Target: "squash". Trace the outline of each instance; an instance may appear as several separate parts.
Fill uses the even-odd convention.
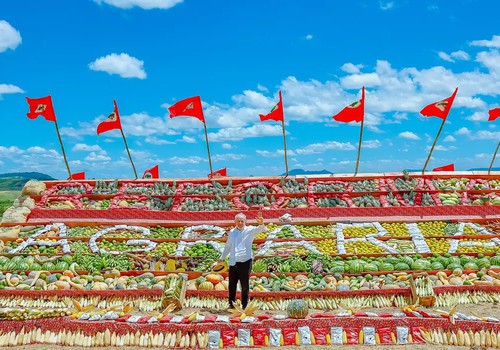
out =
[[[71,278],[75,277],[72,271],[68,270],[66,270],[63,272],[63,276],[67,276],[67,277]]]
[[[224,280],[224,281],[219,282],[224,286],[225,290],[229,290],[228,289],[229,282]]]
[[[218,291],[222,291],[226,290],[226,289],[222,283],[217,283],[216,285],[215,283],[215,287],[214,289]]]
[[[303,319],[307,317],[308,313],[309,312],[307,303],[303,300],[301,299],[297,299],[295,300],[291,300],[288,304],[287,309],[287,313],[289,318],[299,319]]]
[[[216,274],[208,274],[205,278],[206,280],[214,284],[214,285],[222,281],[223,279],[224,278],[220,275]]]
[[[204,281],[206,282],[203,282],[198,285],[198,289],[201,290],[213,290],[214,288],[214,284],[208,281]]]
[[[196,283],[196,281],[194,280],[188,280],[186,286],[186,290],[197,290]]]

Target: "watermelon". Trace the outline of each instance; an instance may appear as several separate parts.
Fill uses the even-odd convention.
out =
[[[364,265],[364,271],[369,272],[375,272],[379,271],[379,267],[375,264],[371,263],[368,263]]]
[[[386,263],[389,263],[393,265],[399,263],[400,261],[400,259],[396,257],[392,256],[390,256],[384,259],[385,264]]]
[[[431,270],[443,270],[444,268],[443,264],[441,262],[437,261],[435,261],[435,262],[431,264]]]
[[[352,273],[359,273],[363,272],[364,267],[362,263],[360,261],[356,260],[352,260],[349,264],[349,272]]]
[[[72,262],[73,264],[73,257],[70,255],[66,255],[62,256],[59,260],[60,261],[62,261],[68,264],[69,266]]]
[[[33,271],[37,271],[41,270],[41,265],[35,262],[33,263],[29,266],[29,270]]]
[[[450,263],[446,268],[449,270],[461,269],[462,267],[460,263]]]
[[[482,257],[484,258],[477,259],[476,262],[477,266],[480,268],[489,268],[491,265],[490,260],[486,257]]]
[[[343,265],[333,265],[329,270],[329,272],[334,273],[341,273],[345,272],[345,269]]]
[[[400,262],[402,263],[399,263],[394,266],[395,270],[410,270],[410,266],[406,263]]]
[[[8,263],[11,260],[8,257],[4,256],[0,256],[0,265],[2,265],[2,266]]]
[[[412,263],[411,268],[414,270],[427,270],[431,268],[431,265],[429,261],[423,259],[419,259],[415,261]]]
[[[460,264],[461,262],[460,258],[456,256],[450,256],[449,258],[449,262],[451,263]]]
[[[17,270],[24,271],[29,269],[29,265],[26,262],[22,261],[17,263],[16,262],[16,266],[15,270]]]
[[[50,262],[47,262],[42,265],[42,270],[52,271],[55,270],[55,266],[54,263]]]
[[[461,263],[464,264],[468,262],[474,261],[475,259],[474,257],[466,255],[461,255],[460,258]]]
[[[411,265],[414,261],[412,257],[408,255],[403,255],[405,256],[402,256],[400,260],[401,260],[401,262],[408,264],[406,265]]]
[[[440,262],[445,268],[450,262],[449,259],[443,256],[441,256],[437,258],[436,261]]]
[[[69,268],[69,264],[65,262],[61,261],[58,261],[55,265],[55,270],[67,270]]]
[[[380,263],[379,270],[382,271],[393,271],[394,269],[394,265],[390,263],[386,262],[385,262],[381,264]]]
[[[17,263],[23,261],[23,259],[24,261],[23,256],[21,256],[17,255],[17,256],[12,257],[10,261],[13,262]]]
[[[500,255],[496,255],[490,258],[490,263],[493,267],[493,265],[498,266],[500,266]]]

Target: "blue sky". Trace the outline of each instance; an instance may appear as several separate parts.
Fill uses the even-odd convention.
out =
[[[51,94],[72,172],[86,171],[88,178],[132,178],[133,174],[118,130],[97,136],[96,127],[113,109],[113,99],[117,100],[124,130],[139,174],[158,163],[162,177],[201,177],[210,172],[202,124],[195,118],[169,118],[167,107],[179,99],[200,94],[203,101],[214,170],[227,166],[229,176],[276,175],[284,172],[282,126],[274,121],[260,122],[258,115],[269,111],[277,101],[278,89],[283,92],[290,169],[327,170],[337,173],[353,173],[360,125],[337,123],[330,117],[360,97],[360,87],[366,86],[365,146],[361,155],[360,172],[382,172],[421,168],[441,122],[439,118],[424,118],[417,113],[426,105],[450,96],[457,85],[459,91],[428,169],[453,162],[458,170],[488,166],[500,135],[498,121],[487,123],[487,110],[500,105],[500,32],[498,26],[499,2],[494,0],[421,1],[397,0],[332,1],[266,0],[245,1],[159,0],[5,0],[0,3],[0,119],[3,124],[0,142],[0,172],[41,171],[60,179],[67,176],[53,124],[41,118],[32,121],[26,117],[28,106],[24,97],[40,97]]]

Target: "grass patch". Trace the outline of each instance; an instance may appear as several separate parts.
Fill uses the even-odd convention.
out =
[[[20,195],[20,191],[0,191],[0,217],[1,217],[6,209],[11,206],[16,198]]]

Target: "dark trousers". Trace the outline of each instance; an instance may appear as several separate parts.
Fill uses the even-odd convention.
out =
[[[252,264],[252,259],[242,262],[238,262],[233,266],[229,266],[229,304],[232,308],[234,301],[235,303],[237,284],[240,280],[242,299],[242,307],[246,308],[248,302],[249,290],[249,280]]]

